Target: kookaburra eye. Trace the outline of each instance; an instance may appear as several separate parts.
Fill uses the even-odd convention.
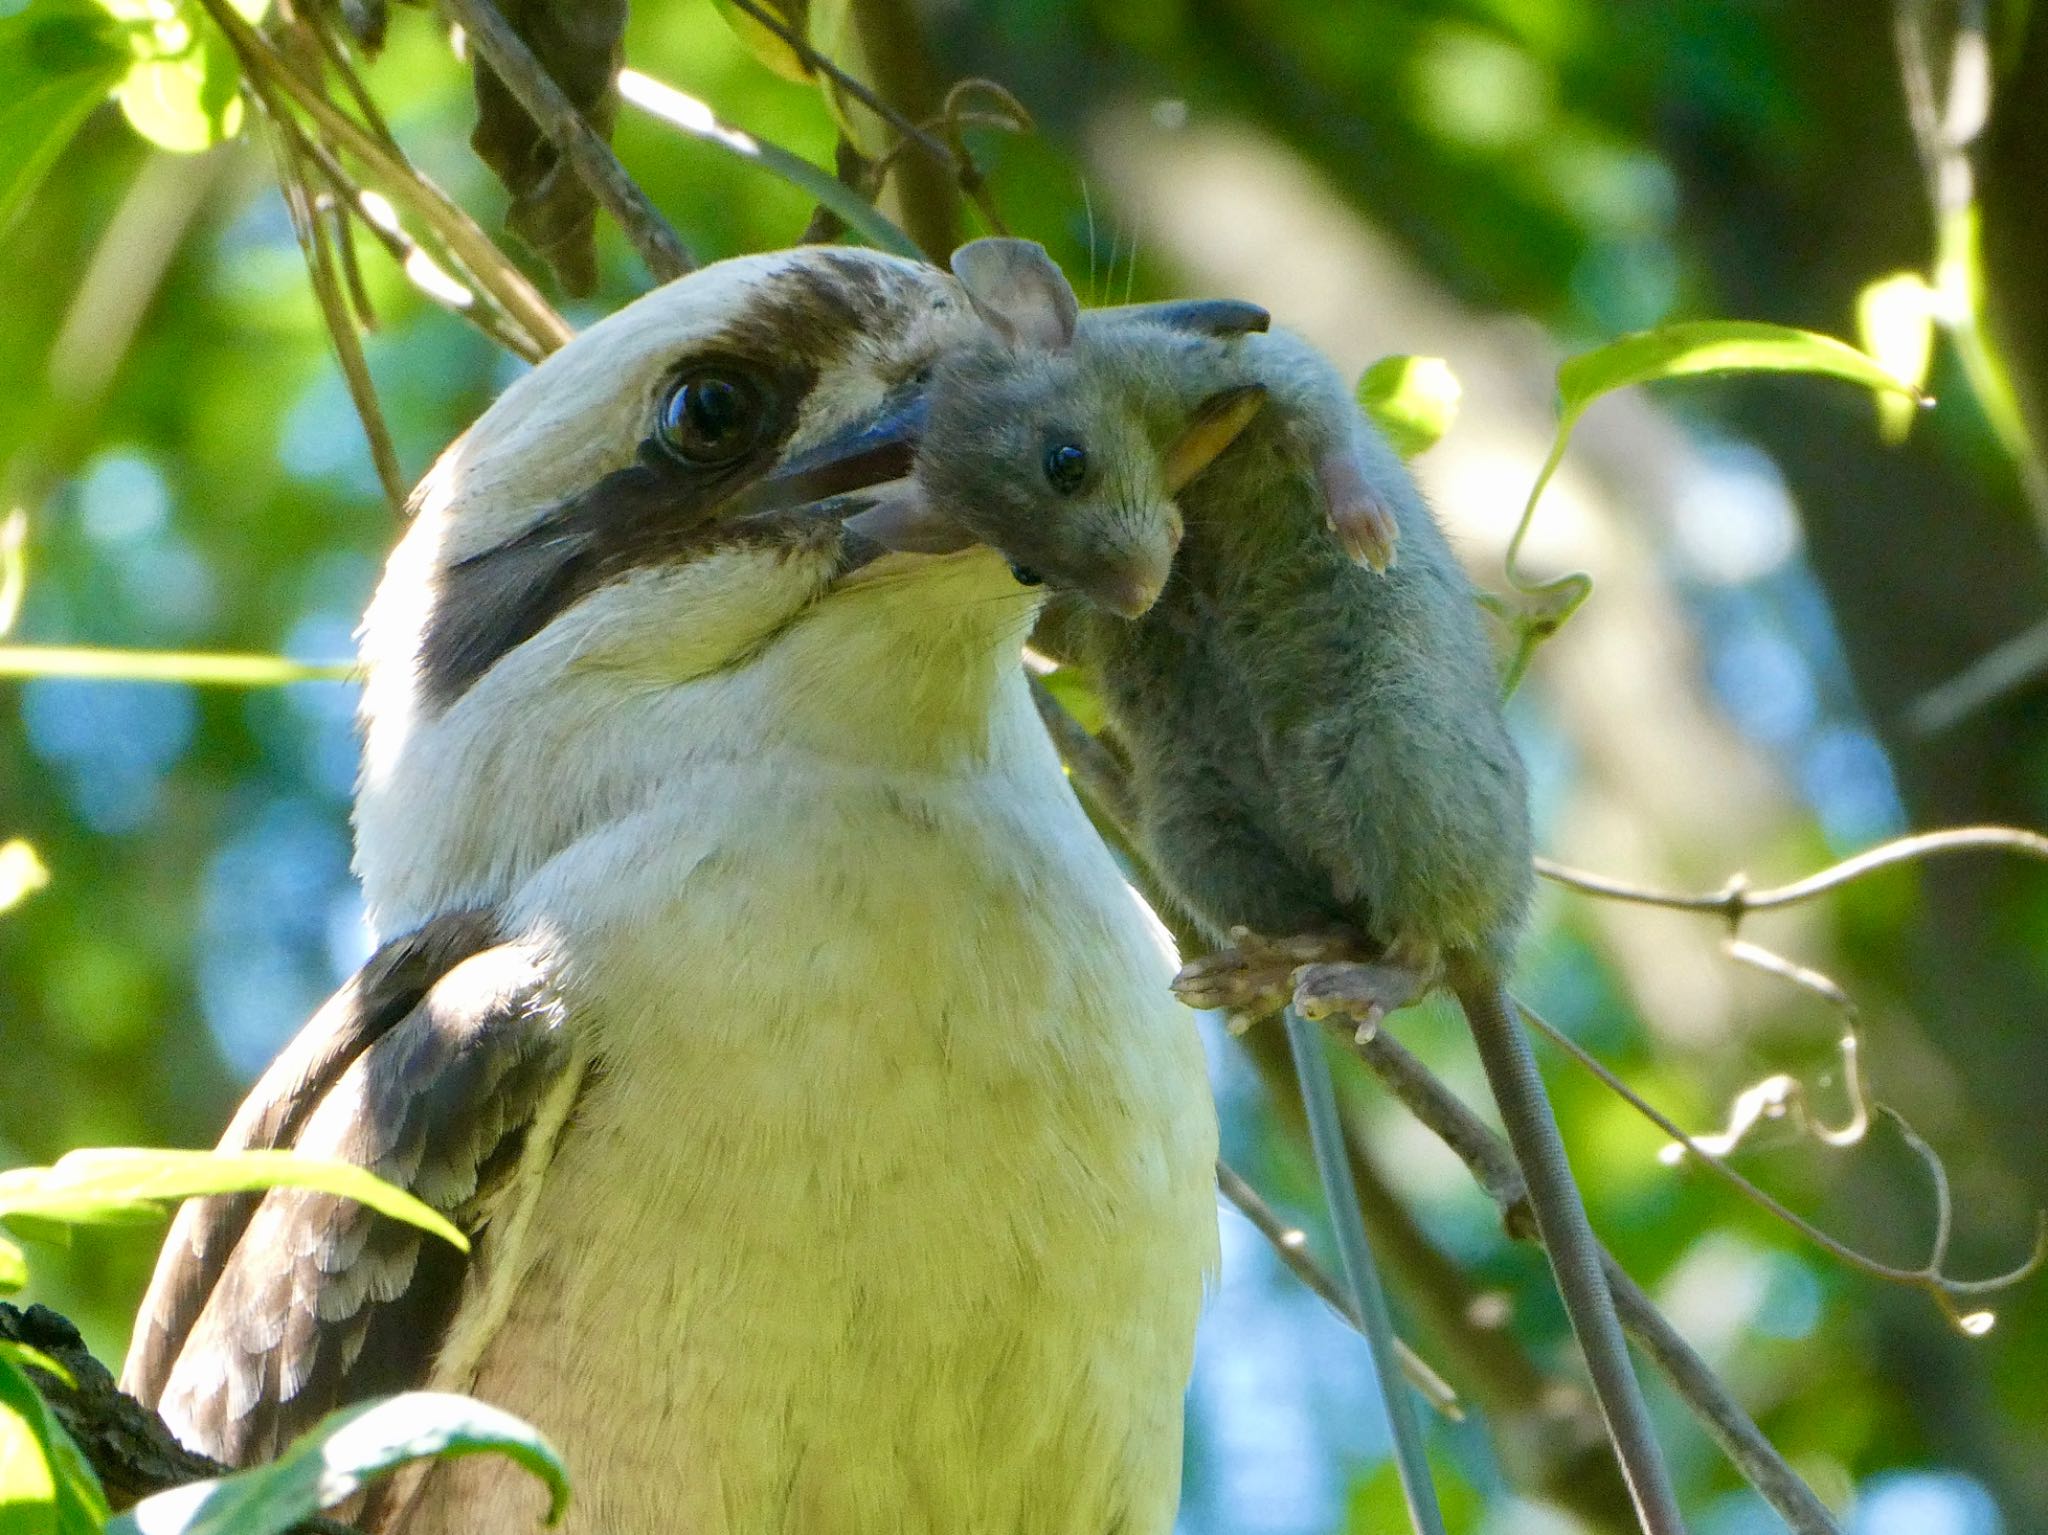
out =
[[[1060,494],[1071,494],[1080,488],[1087,471],[1087,454],[1083,448],[1074,443],[1059,443],[1048,448],[1044,460],[1044,470],[1048,481]]]
[[[665,446],[680,457],[694,464],[719,465],[732,462],[747,453],[759,441],[764,415],[759,392],[749,380],[731,370],[707,368],[683,375],[674,382],[659,408],[658,435]]]

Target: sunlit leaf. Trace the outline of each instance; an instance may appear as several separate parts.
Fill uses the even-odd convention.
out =
[[[238,63],[225,38],[210,25],[195,25],[180,16],[160,22],[154,31],[164,47],[161,55],[138,60],[121,82],[117,94],[125,116],[138,133],[160,147],[175,152],[198,153],[234,137],[240,130],[243,114]]]
[[[29,895],[46,887],[50,881],[49,871],[31,844],[24,839],[16,838],[0,844],[0,914],[10,910]]]
[[[1700,321],[1680,323],[1632,334],[1566,360],[1557,371],[1561,410],[1567,418],[1574,417],[1596,398],[1617,389],[1679,377],[1742,372],[1783,372],[1834,376],[1877,391],[1894,391],[1920,401],[1921,391],[1866,354],[1835,338],[1790,327],[1750,321]]]
[[[16,507],[0,524],[0,636],[9,633],[18,617],[26,586],[26,562],[25,549],[27,526],[26,512]]]
[[[20,1247],[0,1236],[0,1295],[12,1294],[27,1284],[27,1271],[25,1257]]]
[[[354,1495],[374,1479],[414,1460],[484,1453],[502,1453],[543,1480],[550,1490],[549,1523],[557,1522],[568,1504],[568,1478],[558,1455],[534,1429],[502,1410],[456,1395],[421,1392],[404,1394],[337,1411],[291,1445],[277,1461],[230,1476],[183,1486],[152,1496],[111,1522],[108,1535],[277,1535]]]
[[[30,1382],[19,1361],[32,1352],[15,1345],[0,1353],[0,1532],[47,1532],[51,1535],[99,1535],[109,1516],[104,1494],[88,1462]]]
[[[799,53],[770,27],[727,0],[713,0],[714,8],[757,61],[783,78],[800,83],[808,82],[812,73]],[[808,0],[758,0],[759,8],[771,13],[799,37],[807,36]]]
[[[1900,272],[1865,285],[1857,300],[1858,334],[1864,348],[1893,374],[1920,389],[1925,387],[1933,351],[1937,295],[1917,272]],[[1881,435],[1887,443],[1903,442],[1917,413],[1914,403],[1888,391],[1876,397]]]
[[[1455,420],[1463,389],[1447,362],[1440,358],[1398,355],[1380,359],[1367,369],[1358,383],[1357,402],[1403,458],[1412,458],[1432,446],[1446,434]]]
[[[36,1347],[10,1339],[0,1339],[0,1359],[6,1359],[23,1368],[33,1368],[52,1375],[69,1386],[76,1386],[76,1381],[71,1371],[58,1360]]]
[[[39,0],[18,14],[0,16],[0,231],[20,213],[63,149],[96,106],[106,99],[130,64],[130,54],[120,28],[103,10],[85,0]]]
[[[129,1224],[156,1219],[167,1205],[189,1197],[286,1186],[312,1189],[354,1200],[374,1210],[430,1232],[467,1251],[468,1243],[460,1231],[424,1203],[357,1166],[275,1150],[230,1153],[126,1148],[74,1150],[49,1168],[26,1168],[0,1172],[0,1221],[20,1232],[26,1223]]]
[[[1927,403],[1921,391],[1866,354],[1837,339],[1799,329],[1752,321],[1695,321],[1634,333],[1565,360],[1558,369],[1559,422],[1548,456],[1539,471],[1506,552],[1507,575],[1521,593],[1538,598],[1538,607],[1522,619],[1516,650],[1506,669],[1505,686],[1510,693],[1518,686],[1536,646],[1570,619],[1592,589],[1590,577],[1575,572],[1547,583],[1531,584],[1518,568],[1518,557],[1542,494],[1561,463],[1577,420],[1596,399],[1619,389],[1676,378],[1747,372],[1800,373],[1836,377],[1878,392],[1900,395],[1917,405]]]
[[[352,662],[310,663],[277,656],[137,650],[70,646],[0,645],[0,677],[56,677],[236,686],[271,686],[310,681],[356,680],[358,673]]]
[[[43,1405],[26,1377],[14,1364],[0,1357],[0,1535],[54,1535],[56,1528],[56,1475],[40,1433]]]

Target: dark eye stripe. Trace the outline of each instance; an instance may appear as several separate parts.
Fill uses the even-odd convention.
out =
[[[744,457],[730,464],[703,466],[680,461],[652,436],[642,443],[635,463],[606,475],[585,490],[561,502],[518,538],[453,565],[442,573],[420,655],[422,701],[437,711],[453,703],[499,660],[591,593],[635,568],[688,560],[734,538],[775,536],[773,528],[743,534],[722,525],[717,513],[774,462],[794,423],[791,409],[773,432]]]
[[[649,434],[633,461],[559,502],[522,535],[441,571],[419,657],[421,698],[430,711],[447,709],[498,661],[587,596],[637,567],[683,562],[738,542],[787,540],[791,533],[772,519],[742,525],[728,520],[746,487],[778,460],[810,391],[820,376],[843,363],[864,332],[886,331],[931,302],[929,289],[855,258],[823,255],[813,264],[793,268],[762,286],[723,331],[679,362],[667,381],[710,363],[747,369],[771,401],[773,424],[744,455],[729,464],[691,464],[659,446],[653,435],[660,396],[650,402]]]

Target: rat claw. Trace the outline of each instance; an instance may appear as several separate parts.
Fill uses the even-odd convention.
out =
[[[1323,962],[1356,958],[1364,949],[1357,935],[1343,932],[1299,934],[1268,940],[1243,927],[1230,929],[1232,943],[1184,965],[1171,984],[1177,998],[1192,1009],[1223,1009],[1233,1032],[1241,1033],[1259,1019],[1280,1011],[1286,1005],[1303,967]]]
[[[1341,1015],[1356,1020],[1358,1041],[1370,1040],[1386,1014],[1406,1006],[1427,991],[1428,977],[1409,965],[1383,962],[1340,962],[1305,965],[1296,974],[1293,1005],[1304,1018],[1320,1021]]]
[[[1349,557],[1383,575],[1395,562],[1399,529],[1391,508],[1373,489],[1354,455],[1346,450],[1333,450],[1318,461],[1317,475],[1325,501],[1326,521]]]

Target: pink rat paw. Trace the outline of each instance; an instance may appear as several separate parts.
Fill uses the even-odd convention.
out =
[[[1351,559],[1383,574],[1393,566],[1399,531],[1391,508],[1370,486],[1355,456],[1346,449],[1333,449],[1318,460],[1317,477],[1325,501],[1326,521]]]
[[[1178,1000],[1194,1009],[1223,1009],[1230,1032],[1242,1033],[1254,1023],[1286,1006],[1295,989],[1297,973],[1306,967],[1355,958],[1365,951],[1357,936],[1345,933],[1320,933],[1268,939],[1239,926],[1231,929],[1231,944],[1185,965],[1171,983]]]

